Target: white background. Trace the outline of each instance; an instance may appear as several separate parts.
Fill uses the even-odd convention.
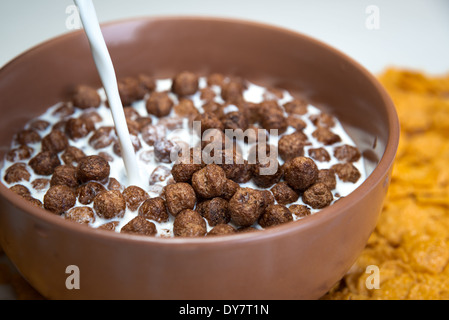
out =
[[[391,65],[406,67],[434,74],[449,73],[449,0],[304,0],[180,0],[94,0],[99,20],[103,22],[129,17],[171,15],[192,15],[230,17],[268,23],[294,30],[313,36],[339,49],[355,59],[371,71],[377,73]],[[70,31],[66,26],[68,15],[65,8],[73,4],[72,0],[0,0],[0,67],[29,48],[45,40]],[[369,15],[366,10],[371,4],[379,8],[379,29],[370,30],[365,26]]]

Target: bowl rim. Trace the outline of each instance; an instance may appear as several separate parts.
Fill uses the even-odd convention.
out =
[[[229,235],[219,235],[211,237],[179,237],[167,238],[127,234],[92,228],[63,219],[59,216],[50,213],[44,209],[31,205],[9,189],[6,185],[0,182],[0,194],[4,199],[36,219],[58,228],[76,233],[80,236],[96,238],[98,237],[108,241],[114,241],[152,246],[159,246],[181,248],[194,246],[199,247],[217,246],[217,244],[224,246],[240,243],[267,241],[273,238],[287,236],[305,229],[310,229],[328,221],[344,209],[353,206],[364,198],[374,187],[380,183],[393,164],[399,144],[400,127],[397,113],[393,102],[387,92],[374,75],[358,62],[343,52],[322,41],[297,31],[271,24],[257,21],[211,16],[177,15],[169,16],[142,16],[115,20],[100,24],[102,28],[135,22],[144,23],[150,23],[160,21],[187,21],[220,22],[260,28],[279,32],[308,41],[321,48],[328,51],[349,63],[375,88],[384,104],[387,112],[389,133],[384,152],[377,165],[368,177],[352,193],[320,211],[296,221],[272,227],[256,232],[246,232]],[[0,77],[5,70],[12,68],[23,59],[48,46],[74,36],[78,36],[85,31],[81,29],[51,38],[40,43],[18,55],[0,68]]]

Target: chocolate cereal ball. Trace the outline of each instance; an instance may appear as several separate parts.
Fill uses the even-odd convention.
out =
[[[287,183],[285,182],[280,182],[271,188],[271,191],[274,196],[274,197],[279,204],[284,205],[297,201],[299,197],[299,195],[296,191],[289,187]]]
[[[236,233],[236,229],[230,225],[228,224],[218,224],[209,231],[206,236],[210,236],[225,235],[232,234]]]
[[[150,219],[159,222],[165,222],[169,220],[169,215],[166,206],[165,200],[161,197],[154,197],[156,198],[151,198],[144,201],[140,207],[139,206],[138,214],[146,219]]]
[[[179,157],[173,166],[171,170],[172,176],[176,182],[189,182],[191,179],[194,173],[204,167],[201,157],[201,150],[192,148],[189,151],[189,155]]]
[[[359,160],[361,156],[360,152],[356,147],[345,144],[346,145],[339,146],[334,149],[334,156],[339,160],[345,162],[354,162]]]
[[[263,188],[267,188],[271,187],[275,183],[279,182],[283,175],[283,171],[278,161],[274,159],[270,159],[270,161],[264,161],[263,163],[259,162],[254,166],[253,175],[253,181],[258,187]]]
[[[292,214],[299,218],[302,218],[311,214],[311,211],[309,207],[305,205],[293,204],[295,205],[292,205],[288,208]]]
[[[81,183],[86,182],[94,180],[97,181],[105,181],[109,177],[110,171],[110,166],[107,160],[100,156],[96,155],[88,156],[81,159],[78,164],[77,169],[77,176]]]
[[[172,91],[176,94],[180,96],[192,95],[198,91],[199,85],[198,80],[198,76],[194,73],[186,71],[185,71],[176,75],[173,80],[172,85]]]
[[[289,209],[282,205],[278,205],[274,204],[275,205],[270,205],[266,208],[264,212],[260,217],[258,221],[261,226],[265,228],[282,224],[293,220],[292,214]]]
[[[318,173],[318,178],[316,182],[318,183],[319,182],[323,183],[328,186],[329,189],[332,190],[336,188],[336,177],[334,171],[331,169],[320,169]]]
[[[99,107],[99,106],[101,102],[101,98],[98,93],[94,88],[88,86],[82,85],[81,85],[76,88],[73,96],[72,97],[72,102],[74,106],[79,108],[82,109],[95,108]]]
[[[50,187],[44,196],[44,208],[52,213],[60,215],[71,208],[76,204],[76,195],[72,188],[65,185],[56,185],[51,187]]]
[[[91,203],[93,201],[97,194],[101,192],[106,190],[106,188],[101,184],[97,182],[91,181],[78,187],[76,191],[78,197],[78,201],[82,204],[86,205]]]
[[[173,231],[175,236],[180,237],[191,237],[204,236],[207,231],[207,227],[206,222],[203,218],[197,211],[187,209],[180,212],[176,217],[173,226]]]
[[[230,222],[230,218],[228,201],[218,197],[209,200],[203,201],[196,206],[196,211],[200,213],[202,217],[206,218],[210,226],[215,226],[219,224],[225,224]]]
[[[65,150],[63,154],[61,156],[62,161],[66,164],[68,165],[72,165],[76,166],[77,165],[79,160],[86,156],[86,154],[80,149],[76,147],[72,146],[68,146]]]
[[[123,192],[123,198],[124,196],[128,208],[133,211],[137,210],[142,203],[143,202],[147,199],[149,198],[149,196],[147,192],[141,188],[137,186],[128,186]]]
[[[95,217],[93,209],[89,207],[85,206],[82,206],[78,207],[74,207],[65,213],[65,219],[68,220],[82,224],[88,224],[95,221]]]
[[[303,191],[317,181],[318,175],[318,169],[315,163],[312,159],[305,157],[297,157],[284,164],[284,178],[288,185],[294,189]]]
[[[50,151],[56,153],[58,153],[65,150],[69,145],[67,136],[62,132],[58,130],[52,130],[51,132],[42,139],[42,150],[45,151]]]
[[[227,180],[226,175],[223,169],[217,165],[213,164],[210,164],[200,170],[195,172],[192,177],[192,186],[197,194],[201,197],[206,199],[215,197],[219,197],[223,192],[224,186]]]
[[[360,179],[361,175],[359,171],[353,164],[348,162],[349,163],[345,163],[341,164],[341,163],[333,165],[331,168],[337,175],[342,181],[355,183]]]
[[[227,179],[225,184],[224,187],[223,192],[221,196],[224,199],[229,201],[238,189],[239,189],[240,185],[236,182],[232,181],[234,180]]]
[[[78,171],[73,166],[69,165],[61,165],[57,167],[56,167],[50,181],[50,185],[52,186],[57,185],[65,185],[72,188],[76,188],[79,185],[76,173]]]
[[[117,217],[121,218],[124,214],[126,209],[126,201],[123,195],[117,190],[111,190],[109,191],[102,191],[94,198],[93,203],[93,207],[98,216],[105,219],[109,219]]]
[[[323,183],[316,183],[304,191],[302,198],[304,203],[310,206],[315,209],[321,209],[330,205],[333,199],[332,193],[328,187]]]
[[[238,226],[244,226],[242,227],[250,226],[255,223],[263,212],[265,207],[264,199],[262,194],[260,191],[250,188],[239,188],[229,202],[229,206],[231,221]]]
[[[39,175],[50,175],[54,173],[55,168],[61,164],[58,156],[56,153],[49,151],[42,151],[32,158],[28,163],[35,173]]]
[[[212,129],[216,129],[223,132],[224,128],[223,124],[220,120],[218,116],[213,113],[205,112],[201,114],[198,114],[194,119],[194,121],[196,121],[200,122],[201,126],[201,137],[202,137],[205,131]]]
[[[314,137],[320,142],[326,145],[331,145],[333,144],[341,141],[341,137],[330,130],[329,128],[325,127],[318,127],[313,133],[312,131],[312,136]]]
[[[29,181],[31,176],[26,167],[26,164],[22,163],[16,163],[6,169],[4,178],[7,183],[13,183],[18,182],[23,180],[25,181]]]
[[[126,225],[122,227],[120,231],[121,233],[136,234],[150,236],[157,234],[157,229],[154,223],[151,222],[140,216],[136,216],[136,217],[129,221]]]
[[[167,116],[170,112],[172,108],[174,103],[173,102],[166,92],[153,92],[150,96],[146,103],[146,108],[148,113],[153,115],[159,118],[162,117]]]
[[[285,135],[280,138],[278,142],[278,149],[279,155],[285,162],[296,157],[304,155],[304,146],[309,144],[307,137],[303,132],[298,131],[292,134]]]
[[[22,160],[29,159],[33,153],[34,149],[28,146],[24,145],[20,145],[19,147],[9,150],[6,155],[6,159],[11,162],[16,162]]]
[[[182,211],[186,209],[194,209],[196,202],[196,195],[194,190],[190,184],[181,182],[181,183],[170,184],[165,187],[165,194],[166,204],[168,212],[174,216],[176,216]]]

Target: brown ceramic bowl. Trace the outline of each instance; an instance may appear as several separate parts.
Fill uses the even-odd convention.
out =
[[[5,252],[26,279],[45,297],[55,299],[313,299],[321,297],[341,278],[354,262],[374,228],[386,193],[399,138],[399,126],[394,106],[385,91],[372,75],[354,61],[331,47],[301,34],[271,26],[249,22],[221,19],[175,17],[171,18],[145,18],[105,24],[103,30],[119,77],[145,72],[158,77],[169,77],[182,70],[190,70],[203,74],[214,72],[240,75],[257,83],[285,88],[295,93],[306,94],[314,104],[336,115],[367,158],[367,168],[370,174],[366,181],[350,195],[318,213],[297,222],[289,223],[260,232],[208,238],[170,239],[128,235],[93,229],[67,221],[28,204],[1,184],[0,242]],[[84,33],[79,31],[51,40],[28,51],[0,70],[0,143],[3,157],[14,134],[30,119],[40,114],[48,107],[67,98],[71,87],[82,83],[100,87],[100,83]],[[80,289],[66,289],[66,267],[76,265],[80,272]]]

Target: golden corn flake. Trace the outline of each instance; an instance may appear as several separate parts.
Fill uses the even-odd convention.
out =
[[[449,75],[440,77],[430,77],[422,73],[408,70],[400,70],[391,68],[380,75],[379,79],[389,93],[396,106],[401,125],[401,135],[396,159],[393,169],[391,184],[378,223],[365,248],[355,263],[342,280],[333,287],[323,298],[336,300],[349,299],[420,299],[424,300],[449,299]],[[368,272],[373,265],[378,268],[378,275]],[[378,288],[372,286],[377,280]]]

